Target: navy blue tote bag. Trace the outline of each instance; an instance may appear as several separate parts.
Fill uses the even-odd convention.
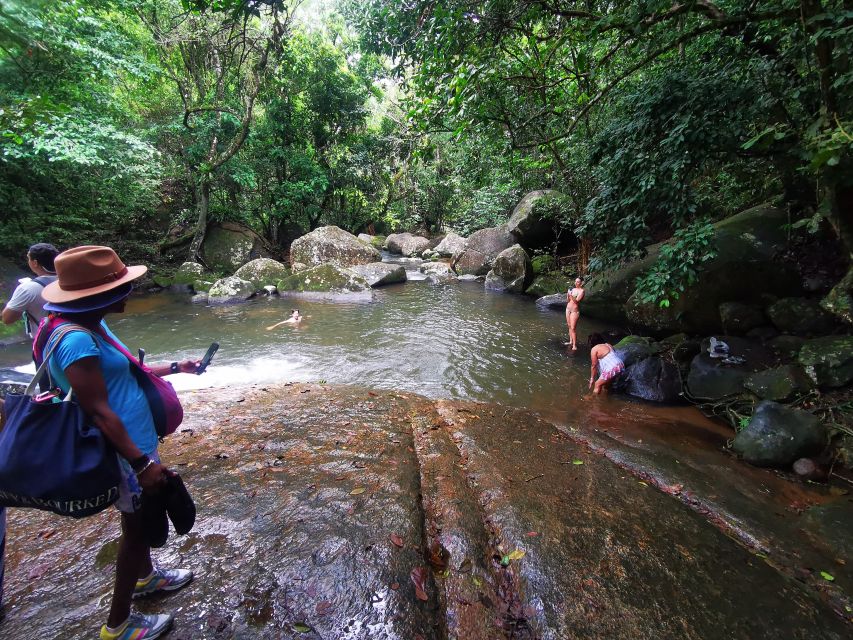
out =
[[[38,380],[46,373],[49,351],[24,394],[8,394],[5,399],[6,425],[0,433],[0,506],[30,508],[50,511],[60,515],[79,518],[95,514],[107,508],[117,500],[120,472],[117,454],[98,428],[94,426],[69,392],[63,401],[40,401],[33,397]],[[63,331],[54,342],[54,348],[66,332],[83,329],[76,326]]]

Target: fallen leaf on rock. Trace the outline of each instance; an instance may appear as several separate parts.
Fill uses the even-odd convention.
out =
[[[370,391],[368,391],[368,395],[374,397],[378,396],[378,394],[374,392]]]
[[[401,548],[404,546],[404,542],[401,536],[398,535],[394,533],[390,535],[390,539],[391,541],[396,547]]]
[[[477,586],[482,586],[482,579],[477,576],[473,576],[472,579],[473,583]]]
[[[311,627],[303,622],[294,623],[293,628],[296,632],[303,633],[308,633],[312,631]]]
[[[507,557],[512,561],[521,559],[526,555],[526,551],[520,549],[516,549],[509,553]]]
[[[466,573],[470,571],[472,567],[472,563],[469,558],[465,558],[460,565],[458,571],[462,573]]]
[[[365,488],[361,487],[353,489],[350,493],[350,495],[359,495],[365,492],[366,490]]]
[[[320,601],[316,606],[316,612],[318,616],[323,616],[328,615],[331,611],[332,607],[332,603],[328,601]]]
[[[429,599],[425,589],[425,583],[427,576],[427,571],[425,567],[416,567],[411,571],[410,578],[415,587],[415,594],[418,599],[422,601],[426,601]]]
[[[825,571],[821,571],[820,574],[823,579],[831,582],[835,580],[834,576]]]
[[[391,582],[390,588],[395,591],[399,589],[400,586],[398,582],[393,582],[392,584]]]
[[[534,537],[538,535],[539,534],[535,531],[531,531],[524,534],[528,537]]]
[[[573,465],[583,465],[584,463],[582,460],[576,459],[572,461]]]

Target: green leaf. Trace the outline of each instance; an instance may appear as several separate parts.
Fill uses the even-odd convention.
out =
[[[820,571],[820,576],[825,580],[831,582],[835,580],[834,576],[824,571]]]
[[[573,461],[573,465],[583,465],[584,463],[582,460],[576,459],[574,460]]]
[[[294,630],[300,633],[308,633],[312,631],[311,627],[303,622],[298,622],[293,625]]]

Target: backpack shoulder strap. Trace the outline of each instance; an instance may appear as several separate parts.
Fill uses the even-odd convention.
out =
[[[39,276],[33,279],[33,281],[44,287],[51,283],[54,276]]]
[[[47,371],[49,376],[49,371],[48,367],[49,359],[53,352],[58,346],[65,335],[77,331],[86,333],[94,338],[92,332],[82,326],[72,323],[65,323],[55,328],[45,344],[51,344],[45,353],[36,373],[26,389],[25,395],[32,396],[38,383]]]

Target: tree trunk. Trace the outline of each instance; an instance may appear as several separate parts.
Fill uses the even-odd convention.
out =
[[[197,216],[196,229],[188,253],[188,261],[199,262],[204,264],[200,256],[201,248],[205,239],[206,229],[208,222],[208,216],[210,196],[210,180],[204,179],[199,185],[196,190],[196,204]]]

